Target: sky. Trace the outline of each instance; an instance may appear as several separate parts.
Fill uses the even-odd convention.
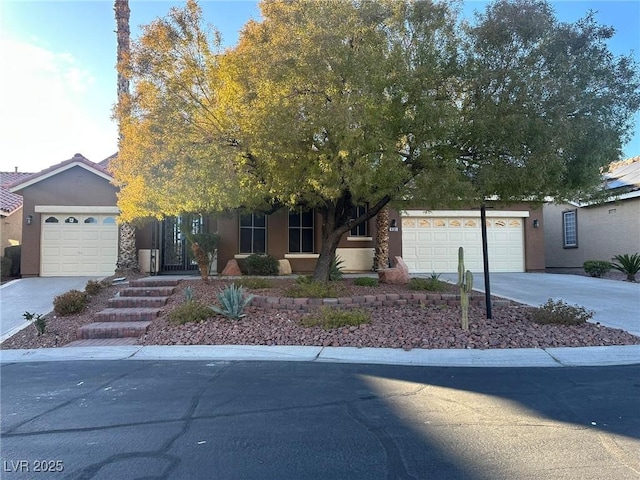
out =
[[[71,1],[49,0],[41,1],[19,0],[0,0],[0,171],[36,172],[81,153],[91,161],[98,162],[115,153],[117,148],[117,127],[111,117],[116,98],[116,43],[113,1],[97,0]],[[640,63],[640,1],[636,0],[557,0],[551,2],[560,20],[573,22],[584,16],[588,10],[594,10],[599,23],[613,26],[617,33],[608,45],[615,55],[632,54]],[[221,32],[224,44],[233,45],[237,40],[239,31],[249,18],[259,20],[259,10],[256,2],[243,0],[200,0],[205,20]],[[130,0],[131,15],[130,22],[132,40],[138,38],[141,26],[166,15],[172,6],[181,6],[185,2],[173,1]],[[640,155],[640,115],[636,115],[633,140],[624,146],[624,158]],[[463,12],[470,15],[474,9],[484,9],[487,1],[467,1]]]

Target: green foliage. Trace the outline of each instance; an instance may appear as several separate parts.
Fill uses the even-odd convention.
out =
[[[532,314],[532,318],[535,323],[543,324],[579,325],[585,323],[593,316],[594,312],[588,311],[583,307],[569,305],[561,300],[554,301],[550,298],[545,304],[533,310]]]
[[[435,271],[431,274],[430,278],[433,280],[439,280],[441,273],[436,273]]]
[[[313,283],[314,281],[312,276],[308,275],[300,275],[296,278],[295,282],[300,285]]]
[[[183,294],[185,302],[191,302],[194,300],[194,296],[192,287],[191,286],[187,286],[183,291]]]
[[[212,317],[214,313],[211,308],[195,300],[191,300],[183,303],[169,313],[169,318],[172,323],[177,324],[183,324],[193,322],[200,322]]]
[[[249,275],[270,276],[278,275],[279,271],[279,264],[276,258],[268,254],[253,254],[246,258],[246,267]]]
[[[353,280],[354,285],[361,286],[374,287],[378,286],[378,279],[370,277],[358,277]]]
[[[44,334],[46,329],[46,320],[43,316],[43,314],[39,314],[26,312],[22,316],[28,321],[33,321],[37,331],[37,335],[40,336]]]
[[[611,263],[607,261],[595,260],[588,260],[583,263],[583,268],[585,272],[592,277],[596,277],[599,278],[610,271],[612,267]]]
[[[329,281],[335,281],[339,280],[343,278],[343,268],[342,266],[344,262],[339,256],[333,256],[330,266]]]
[[[460,290],[460,300],[462,313],[461,318],[461,326],[463,330],[468,330],[468,319],[469,297],[469,293],[471,293],[473,288],[473,275],[471,271],[467,270],[465,272],[464,255],[464,251],[463,247],[459,247],[458,254],[458,280],[457,284]]]
[[[216,251],[220,242],[221,236],[217,233],[212,233],[208,232],[196,233],[189,232],[186,228],[182,230],[190,243],[197,243],[204,252],[209,256],[215,254]]]
[[[283,293],[285,297],[302,298],[334,298],[338,296],[338,289],[334,285],[327,282],[319,282],[311,281],[307,283],[298,283],[286,289]]]
[[[328,307],[322,307],[317,312],[304,317],[301,321],[301,325],[305,327],[311,327],[320,326],[326,330],[350,326],[357,326],[362,324],[366,324],[371,322],[370,314],[366,311],[361,309],[344,310]]]
[[[78,313],[84,309],[88,301],[88,296],[85,292],[81,292],[74,289],[55,297],[53,302],[54,306],[54,311],[57,315],[64,316]]]
[[[241,278],[233,281],[238,286],[240,286],[249,289],[267,289],[273,287],[273,283],[270,279],[260,278]]]
[[[105,286],[104,282],[93,280],[89,280],[86,285],[85,288],[85,292],[90,295],[95,295],[101,291]]]
[[[213,311],[226,317],[232,319],[238,319],[246,316],[243,312],[245,307],[250,303],[253,298],[251,294],[245,297],[243,286],[238,287],[234,284],[231,285],[220,291],[217,297],[221,307],[213,306],[210,307]]]
[[[640,270],[640,253],[635,253],[633,254],[626,254],[616,255],[613,259],[618,263],[613,263],[611,267],[626,274],[628,281],[635,282],[635,276]]]
[[[11,275],[12,260],[10,258],[6,257],[0,257],[0,272],[1,276],[6,277],[12,276]]]
[[[9,276],[16,277],[20,276],[21,260],[21,245],[15,245],[6,247],[5,246],[4,257],[11,259],[11,265],[10,269]]]
[[[435,280],[431,278],[419,278],[415,277],[410,279],[408,286],[410,290],[422,291],[439,292],[445,291],[447,288],[447,284],[439,280]]]

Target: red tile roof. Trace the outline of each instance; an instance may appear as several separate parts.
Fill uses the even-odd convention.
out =
[[[0,214],[6,216],[22,206],[23,202],[22,196],[9,191],[9,186],[12,184],[32,175],[32,173],[16,172],[0,172]]]

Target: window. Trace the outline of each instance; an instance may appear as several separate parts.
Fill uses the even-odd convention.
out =
[[[248,254],[257,253],[266,253],[266,216],[262,213],[253,213],[240,216],[240,238],[239,253],[244,253]]]
[[[304,211],[300,208],[289,212],[289,253],[314,253],[314,210]]]
[[[79,223],[77,218],[71,216],[65,219],[64,223],[70,224],[74,224]]]
[[[86,224],[94,224],[98,223],[95,217],[89,217],[84,220],[85,225]]]
[[[365,222],[351,229],[350,235],[354,237],[358,236],[363,237],[368,237],[368,221]],[[354,219],[364,214],[367,210],[366,206],[356,206],[354,210],[352,217]]]
[[[103,219],[103,224],[115,224],[116,222],[115,218],[111,217],[107,217]]]
[[[563,244],[564,248],[577,248],[578,245],[577,240],[577,210],[572,210],[563,212]]]
[[[59,223],[59,221],[56,217],[50,216],[52,217],[48,217],[45,221],[45,223]]]

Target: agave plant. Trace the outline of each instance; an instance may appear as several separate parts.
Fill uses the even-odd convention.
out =
[[[331,261],[329,279],[331,281],[335,281],[339,280],[343,278],[343,265],[344,261],[338,256],[334,256]]]
[[[636,280],[634,275],[640,271],[640,253],[635,253],[633,254],[627,254],[617,255],[613,257],[613,260],[618,263],[611,263],[612,268],[624,273],[627,275],[627,280],[633,282],[637,281]]]
[[[231,285],[220,291],[217,296],[219,302],[221,307],[216,306],[214,305],[210,307],[213,311],[226,317],[232,319],[238,319],[246,316],[243,312],[245,307],[250,303],[253,298],[252,294],[245,296],[243,286],[238,287],[234,284]]]

